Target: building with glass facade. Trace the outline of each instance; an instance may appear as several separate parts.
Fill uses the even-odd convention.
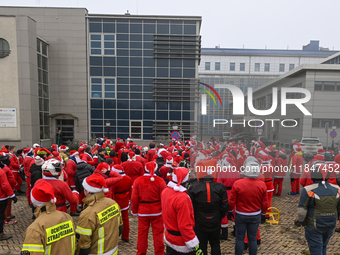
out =
[[[201,50],[201,39],[200,35],[201,17],[187,16],[144,16],[127,14],[123,15],[99,15],[89,14],[85,8],[0,7],[0,85],[6,88],[1,95],[0,109],[14,112],[9,120],[0,115],[0,143],[22,146],[30,146],[37,141],[44,147],[56,142],[56,134],[61,130],[62,143],[75,139],[82,141],[95,137],[109,136],[110,139],[131,137],[135,140],[148,141],[161,136],[169,137],[172,130],[172,125],[176,122],[186,137],[197,131],[197,105],[199,101],[198,82],[198,68]]]
[[[248,87],[255,89],[266,83],[271,81],[292,70],[303,64],[316,64],[332,55],[338,51],[331,51],[327,49],[319,47],[319,41],[310,41],[309,45],[303,46],[303,50],[281,50],[257,49],[202,48],[201,63],[199,67],[199,77],[200,81],[214,87],[218,84],[228,84],[237,86],[246,94]],[[231,109],[232,101],[231,93],[226,89],[215,88],[222,100],[222,106],[214,103],[212,99],[208,100],[207,115],[202,118],[198,111],[198,120],[202,126],[203,134],[207,137],[219,135],[224,131],[241,131],[236,129],[232,130],[225,125],[219,125],[213,128],[213,119],[228,119],[232,118],[232,113]]]

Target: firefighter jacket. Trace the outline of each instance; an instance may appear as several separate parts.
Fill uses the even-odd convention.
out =
[[[69,158],[65,152],[60,152],[60,156],[63,160],[66,165],[67,163],[69,159]]]
[[[119,225],[122,225],[121,214],[119,206],[114,200],[105,197],[104,192],[98,192],[83,199],[85,209],[81,212],[76,230],[77,236],[77,252],[79,253],[80,249],[90,249],[90,254],[101,254],[105,255],[118,254]]]
[[[74,254],[75,250],[75,227],[71,216],[63,212],[57,211],[55,204],[49,203],[35,209],[34,215],[38,218],[27,228],[24,238],[24,242],[22,251],[29,251],[31,255],[40,255],[47,254],[51,255],[70,254]]]

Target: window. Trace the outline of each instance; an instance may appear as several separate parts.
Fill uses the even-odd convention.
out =
[[[279,63],[279,72],[284,72],[285,70],[285,64],[281,63],[280,65]]]
[[[116,49],[115,42],[115,35],[113,34],[90,34],[90,39],[91,55],[103,55],[110,56],[115,55],[115,47]]]
[[[245,71],[245,63],[240,63],[240,71]]]
[[[10,47],[8,42],[5,39],[1,38],[0,39],[0,58],[3,58],[9,55],[11,51],[10,52]]]
[[[289,71],[295,68],[295,64],[289,64]]]
[[[269,72],[270,70],[270,63],[265,63],[265,67],[264,70],[265,72]]]
[[[230,63],[230,71],[235,71],[235,63]]]
[[[112,99],[116,98],[116,79],[111,77],[104,77],[106,78],[98,77],[91,77],[91,98],[108,98]]]
[[[210,62],[205,62],[205,70],[210,70]]]
[[[135,120],[131,121],[130,122],[130,137],[133,139],[143,139],[142,136],[142,121],[138,121]]]
[[[335,82],[324,82],[324,89],[322,90],[327,91],[335,91]]]
[[[317,91],[322,91],[322,82],[320,82],[316,81],[315,83],[314,90]]]
[[[340,91],[340,82],[335,82],[323,81],[325,82],[320,81],[316,81],[314,86],[314,90],[317,91]]]
[[[260,63],[255,63],[255,71],[258,72],[260,71]]]
[[[220,62],[215,62],[215,70],[220,70]]]
[[[38,73],[38,80],[39,102],[39,110],[40,132],[40,139],[50,139],[50,130],[49,107],[49,93],[48,70],[48,45],[44,42],[38,39],[37,42],[37,51]]]

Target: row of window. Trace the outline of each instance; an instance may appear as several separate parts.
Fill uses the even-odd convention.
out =
[[[316,81],[314,86],[314,90],[317,91],[339,91],[340,93],[340,82],[336,82],[320,81]]]
[[[121,22],[121,19],[117,22],[101,22],[97,22],[93,19],[90,19],[89,27],[89,31],[92,32],[117,33],[142,33],[157,34],[155,33],[162,34],[175,34],[196,35],[196,22],[191,22],[191,24],[187,24],[180,21],[175,21],[157,22],[157,24],[145,21],[143,25],[141,21],[139,23],[135,23]]]
[[[229,66],[229,71],[236,71],[236,63],[230,63]],[[259,63],[255,63],[254,66],[254,71],[261,71],[261,64]],[[264,71],[266,72],[270,72],[270,63],[265,63],[264,66]],[[285,72],[285,65],[284,63],[280,63],[279,66],[279,72]],[[211,63],[209,62],[205,62],[205,70],[211,70]],[[221,66],[220,62],[215,62],[215,71],[219,71]],[[245,63],[240,63],[239,66],[239,71],[245,71]],[[295,64],[289,64],[289,70],[291,70],[295,68]]]
[[[113,110],[93,110],[92,108],[91,113],[91,120],[100,119],[119,119],[124,120],[133,119],[137,119],[160,120],[193,120],[194,116],[194,112],[184,111],[152,111],[122,110],[117,110],[119,111]]]
[[[312,127],[315,128],[325,128],[325,126],[327,122],[329,123],[329,127],[336,126],[336,127],[340,127],[340,119],[327,119],[317,118],[313,118],[312,121]]]

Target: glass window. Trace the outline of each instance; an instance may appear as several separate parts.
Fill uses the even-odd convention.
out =
[[[134,48],[141,49],[142,47],[142,42],[130,42],[130,48]]]
[[[168,77],[168,68],[157,68],[157,77]]]
[[[142,139],[142,121],[135,121],[135,120],[130,122],[130,137],[133,139]]]
[[[184,34],[190,34],[195,35],[196,33],[196,26],[194,25],[184,25]]]
[[[142,94],[140,93],[130,93],[130,99],[142,99]],[[139,87],[141,87],[140,85]],[[132,92],[132,89],[131,90]]]
[[[130,50],[130,56],[142,56],[142,50]]]
[[[103,65],[106,66],[115,66],[115,57],[103,57]]]
[[[153,111],[143,111],[143,119],[154,120],[155,118],[155,112]]]
[[[170,67],[182,67],[182,60],[178,59],[170,59]],[[206,67],[207,65],[207,63],[209,63],[209,69],[207,70],[210,70],[210,63],[211,62],[206,62]]]
[[[320,127],[320,123],[319,119],[317,119],[313,118],[312,121],[312,128],[319,128]]]
[[[142,24],[130,24],[130,33],[142,33]]]
[[[210,70],[210,62],[205,62],[205,70]]]
[[[146,109],[155,109],[155,102],[153,101],[146,101],[146,99],[143,103],[143,108]]]
[[[134,110],[135,111],[130,111],[130,119],[142,119],[142,111],[138,111]]]
[[[129,76],[129,68],[122,68],[118,67],[117,70],[117,76]]]
[[[157,33],[160,34],[169,34],[169,24],[157,24]]]
[[[104,110],[104,118],[107,119],[115,119],[116,117],[116,110]]]
[[[170,71],[170,76],[172,77],[181,78],[182,76],[182,69],[177,69],[171,68]]]
[[[144,24],[144,31],[142,32],[146,33],[150,33],[154,34],[155,32],[155,24]]]
[[[279,72],[284,72],[285,70],[285,64],[284,63],[280,63],[279,66]]]
[[[183,60],[183,67],[191,68],[195,68],[196,65],[195,60]]]
[[[254,70],[258,72],[260,71],[260,63],[255,63],[255,69]]]
[[[115,109],[116,107],[116,101],[114,100],[104,100],[104,108],[107,109]]]
[[[181,120],[181,112],[179,111],[170,111],[170,120]]]
[[[265,72],[269,72],[270,70],[270,63],[265,63],[265,67],[264,70]]]
[[[143,51],[144,55],[144,56],[148,56],[152,57],[153,55],[153,50],[145,50]]]
[[[167,59],[157,59],[157,67],[168,67],[169,65],[169,60]]]
[[[104,67],[104,76],[115,76],[115,68],[113,67]]]
[[[155,62],[153,58],[144,58],[143,62],[144,60],[144,66],[147,67],[154,67],[155,66]]]
[[[129,111],[123,110],[117,110],[117,119],[129,119]]]
[[[335,91],[335,82],[324,82],[324,89],[322,90],[327,91]]]
[[[181,103],[179,102],[170,102],[170,110],[181,110]]]
[[[117,57],[117,66],[129,66],[129,58],[127,57]]]
[[[159,102],[155,103],[157,104],[157,109],[160,110],[168,110],[168,102]]]
[[[117,24],[117,33],[129,33],[129,26],[128,24],[118,23]]]
[[[245,63],[240,63],[240,71],[245,71]]]
[[[168,112],[166,111],[157,111],[156,118],[158,120],[168,120]]]
[[[154,39],[154,35],[143,35],[143,40],[146,41],[153,41]]]
[[[142,68],[130,68],[130,77],[141,77],[142,75]]]
[[[131,100],[130,103],[130,109],[142,109],[142,100]]]
[[[218,70],[219,72],[220,68],[220,62],[215,62],[215,70]]]
[[[170,29],[170,34],[181,34],[183,33],[182,29],[183,31],[183,26],[181,25],[175,25],[171,24]]]
[[[146,77],[154,77],[155,75],[155,69],[153,68],[144,68],[143,71],[143,76]]]
[[[183,78],[195,78],[195,69],[183,69]]]
[[[91,110],[91,118],[94,119],[103,119],[103,111],[101,110]]]
[[[337,91],[340,91],[340,83],[337,83]]]
[[[314,90],[317,91],[322,91],[322,82],[320,82],[316,81],[315,83]]]
[[[295,68],[295,64],[289,64],[289,70],[291,70]]]
[[[90,65],[93,66],[93,65],[98,66],[102,66],[102,57],[96,57],[90,56]]]
[[[153,49],[154,45],[153,42],[144,42],[143,44],[143,48],[146,49]]]
[[[92,32],[100,32],[101,34],[102,30],[102,23],[91,23],[90,21],[89,26],[89,30],[90,34]]]
[[[230,71],[235,71],[235,63],[230,63]]]
[[[103,23],[103,32],[106,33],[115,33],[115,23]]]

